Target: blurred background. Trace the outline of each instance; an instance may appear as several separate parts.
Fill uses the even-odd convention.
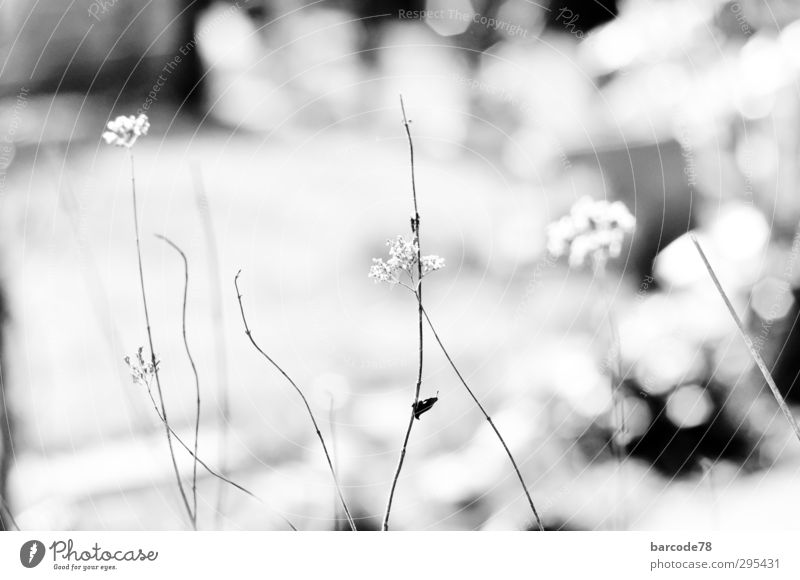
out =
[[[199,526],[203,529],[285,529],[278,511],[306,530],[344,529],[330,475],[300,398],[246,341],[232,280],[238,270],[249,322],[257,340],[305,390],[328,442],[347,498],[361,529],[378,529],[404,434],[417,371],[416,304],[412,294],[367,279],[371,258],[385,255],[385,239],[407,233],[412,208],[407,148],[398,99],[403,94],[414,138],[424,252],[443,256],[448,266],[426,279],[425,304],[446,347],[508,441],[548,530],[798,529],[800,449],[686,235],[695,230],[790,406],[799,403],[798,252],[800,121],[800,5],[789,0],[633,0],[582,2],[563,0],[199,1],[108,0],[34,3],[8,0],[0,5],[0,267],[5,317],[2,345],[0,495],[23,529],[187,529],[161,424],[143,387],[133,384],[122,358],[147,343],[136,265],[128,158],[99,138],[110,118],[145,111],[153,127],[134,147],[143,255],[155,344],[171,423],[187,442],[194,436],[195,387],[181,338],[182,262],[154,233],[170,237],[189,259],[188,334],[198,365],[202,398],[199,456],[262,498],[268,507],[200,472]],[[422,396],[440,399],[415,425],[392,513],[393,530],[526,529],[532,525],[525,497],[501,447],[428,334]],[[610,267],[611,307],[620,328],[626,458],[620,468],[611,449],[611,395],[604,297],[590,272],[571,270],[546,255],[545,228],[582,196],[623,201],[637,217],[637,231]],[[184,482],[191,479],[192,458],[178,451]]]

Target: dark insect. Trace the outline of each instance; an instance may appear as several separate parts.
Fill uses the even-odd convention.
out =
[[[438,400],[438,390],[437,395],[433,397],[419,401],[415,404],[411,404],[414,409],[414,415],[415,419],[419,420],[421,415],[431,409]]]

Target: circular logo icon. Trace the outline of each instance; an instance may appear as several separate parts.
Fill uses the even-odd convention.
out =
[[[44,557],[46,550],[44,545],[41,541],[35,540],[30,540],[23,544],[20,550],[20,560],[22,565],[27,568],[33,568],[40,564]]]

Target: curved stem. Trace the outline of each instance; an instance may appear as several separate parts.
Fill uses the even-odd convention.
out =
[[[197,455],[199,440],[199,433],[201,410],[200,381],[196,365],[189,346],[187,332],[187,310],[189,278],[188,263],[186,255],[176,244],[166,237],[157,233],[156,236],[164,241],[179,253],[182,259],[184,267],[184,286],[182,304],[182,336],[186,354],[191,366],[194,377],[196,397],[196,410],[194,440],[194,451],[193,455],[195,459],[193,467],[192,480],[193,522],[193,526],[197,528]]]
[[[415,416],[414,412],[419,401],[423,372],[423,354],[424,350],[423,341],[424,336],[422,290],[422,279],[423,275],[421,253],[420,226],[420,217],[418,209],[415,181],[414,149],[408,120],[406,114],[403,99],[401,94],[400,102],[403,118],[403,122],[409,146],[412,193],[414,209],[414,216],[411,220],[411,229],[417,244],[417,288],[415,292],[418,304],[419,356],[418,375],[415,390],[414,400],[400,455],[387,502],[382,528],[386,532],[389,528],[389,520],[395,491],[402,469]]]
[[[247,489],[240,485],[208,466],[204,461],[194,454],[192,450],[182,439],[165,421],[153,396],[152,392],[148,385],[147,390],[155,411],[160,420],[166,425],[170,432],[182,447],[212,476],[223,482],[228,484],[248,495],[266,507],[270,507],[259,497]],[[275,512],[291,527],[292,531],[297,531],[297,529],[290,520],[289,520],[279,512]]]
[[[139,278],[145,317],[147,335],[150,352],[159,399],[162,409],[168,445],[171,459],[179,490],[183,503],[191,521],[194,527],[194,516],[181,480],[180,474],[175,455],[160,381],[156,356],[154,350],[149,314],[147,303],[141,253],[135,180],[134,159],[132,151],[128,149],[131,168],[131,178],[133,209]]]
[[[236,289],[237,297],[243,322],[245,329],[245,333],[253,346],[291,385],[301,398],[311,420],[317,436],[321,444],[341,503],[350,527],[352,531],[356,531],[356,527],[346,502],[327,447],[312,410],[304,393],[285,371],[264,351],[262,350],[253,337],[248,325],[238,284],[238,279],[241,273],[241,269],[236,275],[234,279],[234,284]]]
[[[443,344],[427,312],[423,310],[424,315],[429,327],[441,350],[451,367],[466,390],[484,417],[492,428],[503,447],[514,469],[519,480],[540,531],[544,531],[543,524],[529,492],[520,470],[509,448],[497,427],[481,403],[465,380]]]

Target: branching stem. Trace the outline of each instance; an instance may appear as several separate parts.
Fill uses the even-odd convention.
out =
[[[240,485],[213,469],[206,463],[196,455],[194,454],[192,450],[172,428],[166,423],[156,401],[148,384],[147,390],[156,413],[159,418],[167,427],[172,435],[185,450],[212,476],[223,482],[228,484],[244,493],[257,501],[263,505],[269,507],[262,499],[244,487]],[[294,524],[279,512],[278,514],[290,527],[294,531],[298,531]]]

